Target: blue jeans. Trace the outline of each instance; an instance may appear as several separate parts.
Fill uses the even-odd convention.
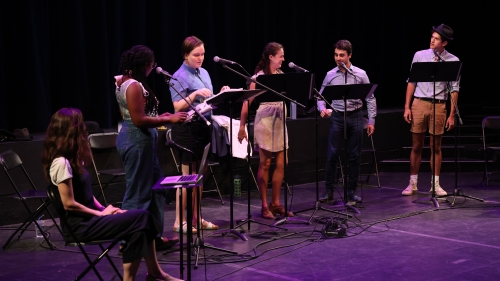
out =
[[[360,160],[363,138],[363,115],[362,110],[346,115],[347,154],[348,169],[344,171],[348,177],[347,186],[348,190],[356,190],[360,166]],[[344,130],[344,113],[333,111],[331,117],[331,123],[329,133],[327,148],[327,156],[325,172],[325,186],[327,191],[333,191],[336,173],[336,166],[341,152],[341,148],[345,147]]]
[[[122,209],[126,210],[139,209],[149,210],[160,226],[159,236],[163,235],[164,221],[164,210],[166,198],[166,191],[151,191],[154,184],[163,176],[156,153],[156,148],[158,133],[156,128],[139,128],[134,126],[130,120],[125,120],[119,133],[117,141],[117,149],[121,157],[125,169],[126,189],[122,205]]]

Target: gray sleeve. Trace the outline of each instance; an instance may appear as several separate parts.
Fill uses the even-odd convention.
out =
[[[65,180],[73,177],[71,165],[67,159],[63,157],[59,157],[55,159],[54,159],[51,165],[49,173],[50,175],[51,182],[55,185],[57,185]]]

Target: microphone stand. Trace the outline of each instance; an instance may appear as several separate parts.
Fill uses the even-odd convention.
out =
[[[432,139],[433,143],[431,153],[431,174],[432,172],[431,179],[431,196],[430,201],[433,203],[434,207],[439,209],[439,205],[435,192],[435,155],[434,156],[436,140],[435,134],[436,128],[435,129],[436,123],[436,100],[435,95],[436,97],[435,88],[436,80],[436,76],[435,72],[432,76],[433,81],[433,94],[432,98],[433,108],[433,116],[434,120],[433,133]],[[415,200],[411,202],[416,202],[421,200],[419,199]]]
[[[265,225],[271,227],[287,230],[287,229],[262,223],[256,221],[251,218],[250,207],[250,186],[249,182],[250,176],[250,147],[247,150],[247,163],[248,167],[247,176],[247,198],[248,202],[247,207],[247,219],[243,220],[239,220],[240,223],[233,228],[233,193],[234,188],[233,184],[230,193],[230,228],[232,233],[237,232],[237,231],[233,229],[240,227],[246,223],[248,223],[248,230],[250,230],[250,223],[253,222],[261,225]],[[230,181],[232,185],[233,183],[232,158],[232,145],[233,141],[232,138],[232,116],[230,116],[230,129],[229,133],[230,137]],[[227,69],[243,77],[248,80],[255,82],[251,77],[245,75],[231,68],[223,63],[222,66]],[[232,108],[233,104],[231,102],[230,109],[230,115],[232,115]],[[248,115],[247,117],[246,124],[248,124]],[[249,102],[248,104],[248,110],[250,107]],[[247,241],[246,237],[244,240]]]
[[[286,111],[285,100],[296,104],[303,108],[307,108],[305,106],[298,102],[287,97],[283,94],[276,91],[251,78],[244,75],[232,69],[226,65],[222,64],[223,67],[247,79],[247,81],[253,82],[281,97],[282,97],[283,101],[283,111],[282,115],[283,125],[283,140],[284,162],[284,181],[285,183],[286,173],[287,153],[286,144]],[[277,227],[276,226],[286,222],[290,218],[288,217],[287,202],[287,193],[285,190],[284,194],[285,208],[284,206],[285,212],[285,218],[280,220],[276,222],[273,226]],[[296,220],[298,219],[293,219]]]
[[[484,200],[480,198],[465,195],[462,190],[458,186],[458,153],[457,140],[458,138],[457,133],[457,129],[455,129],[454,141],[455,155],[455,188],[453,194],[441,196],[438,197],[438,199],[450,196],[453,196],[453,200],[450,202],[447,198],[445,202],[451,203],[452,208],[455,204],[456,196],[461,196],[465,198],[470,198],[484,203]],[[449,98],[450,96],[451,104],[455,107],[454,116],[455,122],[457,122],[459,128],[463,124],[456,101],[451,94],[451,88],[448,81],[446,82]],[[445,61],[440,57],[439,55],[440,61]]]
[[[344,199],[342,203],[343,206],[349,208],[355,212],[355,213],[360,214],[360,211],[352,205],[348,203],[347,177],[347,172],[348,152],[348,148],[347,127],[347,121],[346,123],[347,115],[347,100],[346,96],[343,97],[344,107],[343,117],[344,127],[344,132],[345,160],[345,171],[343,174],[344,195]],[[356,76],[353,74],[349,72],[347,67],[344,67],[344,64],[342,64],[342,68],[343,67],[345,71],[345,75],[344,84],[347,84],[347,74],[349,73],[354,76],[354,77],[356,81]],[[358,180],[357,178],[356,181]]]

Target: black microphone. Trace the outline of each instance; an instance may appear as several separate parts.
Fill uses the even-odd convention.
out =
[[[176,81],[178,80],[166,71],[161,68],[162,67],[157,67],[156,70],[157,73],[162,75],[169,79],[171,79]]]
[[[216,56],[213,58],[214,62],[219,62],[225,64],[237,64],[236,62],[228,60],[221,58],[220,58],[217,56]]]
[[[309,71],[301,67],[296,65],[292,62],[291,61],[288,65],[289,67],[294,69],[298,72],[309,72]]]
[[[438,59],[439,61],[444,62],[445,60],[441,57],[437,51],[438,50],[433,49],[433,51],[435,55]]]
[[[352,75],[354,75],[354,73],[348,68],[347,67],[342,61],[339,66],[345,70],[347,72]]]

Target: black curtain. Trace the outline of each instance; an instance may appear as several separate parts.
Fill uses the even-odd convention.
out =
[[[445,22],[455,31],[454,38],[447,49],[463,61],[460,101],[461,105],[498,103],[497,99],[487,94],[494,88],[490,85],[493,75],[488,66],[494,67],[495,51],[492,44],[496,19],[491,2],[460,3],[453,1],[385,1],[379,0],[323,1],[218,0],[208,1],[161,1],[147,0],[122,1],[118,0],[82,1],[17,0],[0,2],[0,129],[12,131],[16,128],[28,128],[30,132],[44,132],[52,114],[62,107],[76,107],[82,110],[85,119],[97,121],[103,128],[115,127],[119,119],[119,113],[114,94],[114,75],[118,75],[118,63],[122,52],[136,44],[144,44],[154,50],[157,64],[170,73],[176,72],[182,62],[180,46],[186,36],[195,35],[204,41],[206,50],[204,66],[210,74],[216,93],[223,85],[245,88],[245,79],[223,68],[212,60],[214,56],[236,61],[252,74],[266,43],[274,41],[284,44],[286,60],[282,69],[289,73],[288,63],[292,62],[316,74],[316,86],[318,90],[326,73],[334,67],[333,44],[340,39],[350,40],[353,45],[352,64],[366,70],[371,82],[379,84],[376,93],[379,109],[404,108],[406,83],[413,55],[416,51],[429,48],[431,28]],[[153,72],[147,80],[160,101],[160,112],[173,111],[169,90],[162,77]]]

